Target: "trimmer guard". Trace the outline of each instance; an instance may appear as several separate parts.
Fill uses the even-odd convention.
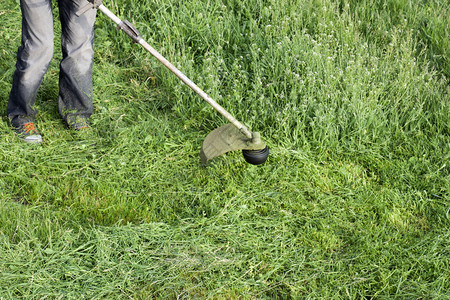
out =
[[[252,133],[252,139],[250,139],[237,128],[237,127],[230,123],[213,130],[205,139],[202,146],[201,152],[200,152],[202,164],[205,165],[207,161],[228,152],[238,150],[259,150],[264,149],[267,145],[260,139],[260,135],[257,131]]]

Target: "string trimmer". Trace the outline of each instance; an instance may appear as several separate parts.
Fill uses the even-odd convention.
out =
[[[129,21],[120,19],[102,4],[102,0],[87,0],[89,3],[77,12],[78,17],[90,9],[98,9],[118,25],[118,29],[124,32],[136,43],[141,45],[173,73],[229,121],[231,123],[213,130],[204,140],[201,151],[201,158],[203,165],[209,160],[230,151],[242,150],[245,160],[249,163],[257,165],[265,162],[269,154],[266,144],[262,141],[258,132],[251,132],[247,127],[237,120],[186,76],[146,42],[143,39],[140,34],[136,29]]]

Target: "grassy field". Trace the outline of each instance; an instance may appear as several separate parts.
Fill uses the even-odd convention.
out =
[[[271,155],[264,166],[247,165],[239,152],[229,153],[201,167],[199,152],[205,135],[227,122],[138,45],[134,45],[104,16],[99,14],[96,27],[94,80],[95,96],[91,129],[81,134],[67,130],[57,113],[59,49],[43,82],[37,100],[37,126],[45,139],[42,145],[24,145],[11,131],[5,112],[20,39],[21,22],[18,0],[1,0],[0,11],[0,133],[0,299],[98,299],[192,299],[324,299],[450,299],[450,172],[449,25],[450,5],[444,0],[317,0],[311,1],[289,0],[186,0],[104,0],[105,7],[134,23],[146,40],[253,131],[259,131],[270,147]],[[55,28],[60,31],[55,8]]]

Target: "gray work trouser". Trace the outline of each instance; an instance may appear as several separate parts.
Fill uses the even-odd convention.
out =
[[[60,64],[59,85],[58,110],[63,118],[81,116],[89,118],[93,112],[92,95],[93,91],[92,80],[94,25],[97,10],[89,10],[79,17],[74,13],[89,2],[85,0],[58,0],[59,14],[62,28],[61,43],[63,56]],[[33,118],[37,111],[33,108],[39,87],[53,57],[54,39],[54,34],[52,8],[52,0],[20,0],[22,15],[22,36],[21,45],[18,50],[16,68],[13,78],[13,82],[7,109],[7,116],[11,119],[17,116],[25,116]]]

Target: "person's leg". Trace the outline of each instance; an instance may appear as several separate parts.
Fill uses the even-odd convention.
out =
[[[63,58],[60,65],[59,95],[58,104],[59,113],[71,128],[75,129],[79,129],[80,122],[87,121],[93,112],[93,103],[92,99],[93,95],[92,77],[93,55],[94,26],[96,15],[96,9],[90,10],[78,17],[75,13],[88,2],[84,0],[58,0],[62,32],[61,42]]]
[[[16,69],[14,73],[12,87],[7,108],[7,115],[11,120],[20,116],[28,119],[32,121],[37,111],[33,109],[34,104],[36,100],[36,95],[53,55],[53,18],[52,13],[51,0],[21,0],[20,3],[22,14],[22,36],[21,45],[18,50],[17,57]]]

